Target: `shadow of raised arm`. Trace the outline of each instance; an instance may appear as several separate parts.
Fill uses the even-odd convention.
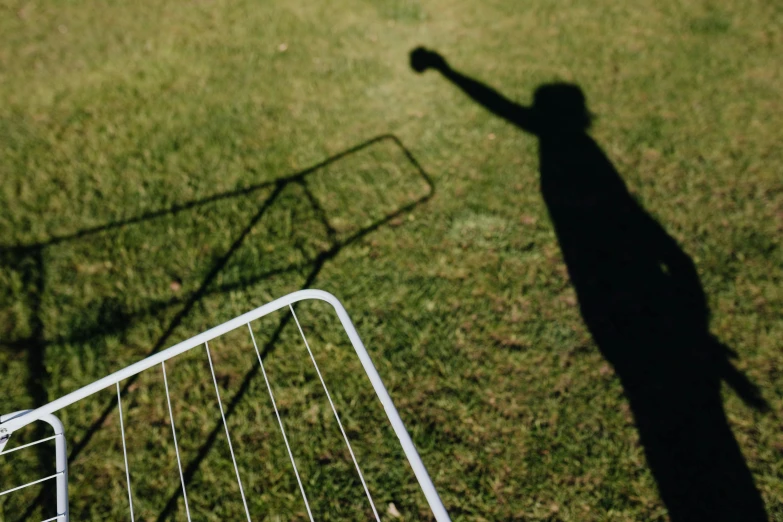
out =
[[[429,69],[436,70],[458,87],[468,96],[491,112],[528,132],[536,133],[532,110],[528,107],[520,105],[510,100],[492,88],[451,68],[446,60],[438,53],[419,46],[410,53],[410,65],[417,73],[422,73]]]

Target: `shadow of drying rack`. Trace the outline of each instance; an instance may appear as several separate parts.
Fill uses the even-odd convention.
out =
[[[305,169],[281,178],[225,192],[123,220],[88,228],[27,245],[0,245],[0,265],[13,268],[20,272],[22,283],[26,290],[30,315],[30,334],[22,339],[0,340],[0,346],[17,352],[26,351],[28,369],[27,392],[36,408],[50,401],[46,390],[47,378],[45,360],[47,347],[65,342],[82,342],[99,333],[106,333],[105,325],[98,331],[80,331],[77,337],[46,339],[44,331],[41,298],[45,290],[46,268],[44,264],[44,252],[49,247],[195,209],[208,204],[248,195],[266,189],[271,189],[271,193],[259,206],[225,252],[215,261],[194,292],[184,299],[178,298],[156,302],[131,316],[124,315],[121,321],[114,321],[119,329],[135,318],[154,314],[174,305],[182,306],[165,328],[163,334],[156,340],[147,356],[154,354],[169,345],[172,334],[200,301],[208,295],[224,293],[254,284],[273,276],[289,272],[305,270],[306,274],[302,289],[310,287],[326,264],[346,248],[374,231],[425,203],[433,197],[436,190],[431,178],[406,146],[394,134],[382,134],[349,148]],[[427,187],[426,193],[342,239],[331,224],[326,211],[308,186],[308,178],[332,164],[382,142],[389,142],[399,149]],[[300,186],[307,201],[326,230],[329,246],[304,263],[264,273],[242,281],[210,288],[234,254],[287,187],[293,185]],[[112,398],[79,440],[72,442],[69,461],[75,460],[116,407],[116,398]],[[189,484],[222,431],[222,424],[217,422],[195,456],[183,469],[185,483]],[[227,400],[226,418],[234,412],[249,388],[260,367],[255,365],[243,378],[237,392]],[[260,353],[264,359],[271,353],[281,333],[290,320],[290,315],[285,314]],[[179,490],[174,491],[158,518],[160,522],[176,513]],[[37,505],[46,503],[50,488],[45,488],[18,520],[27,520]],[[122,394],[126,393],[136,380],[136,375],[124,383]],[[50,455],[39,455],[41,462],[46,462]]]

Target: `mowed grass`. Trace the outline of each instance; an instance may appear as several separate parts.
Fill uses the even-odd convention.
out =
[[[435,74],[415,75],[408,66],[408,52],[421,43],[442,52],[455,67],[525,104],[542,82],[568,81],[580,85],[597,120],[591,133],[623,176],[633,194],[694,259],[712,311],[711,332],[738,353],[736,364],[758,385],[771,408],[766,414],[751,410],[726,387],[726,413],[772,520],[783,520],[783,257],[780,238],[783,234],[783,7],[770,1],[550,2],[387,1],[259,2],[221,0],[51,3],[1,0],[0,14],[0,413],[34,407],[283,294],[305,287],[323,288],[342,299],[375,361],[454,520],[660,520],[666,517],[621,387],[584,326],[540,192],[535,140],[487,113]],[[316,519],[366,519],[372,515],[294,323],[281,311],[254,325],[272,383]],[[253,520],[303,520],[307,517],[247,331],[237,331],[210,346]],[[297,309],[384,519],[426,520],[428,508],[357,362],[325,306],[305,303]],[[242,519],[243,512],[203,348],[166,365],[193,519]],[[185,519],[161,373],[155,368],[124,384],[123,404],[137,520]],[[61,412],[71,450],[71,503],[74,521],[127,518],[127,499],[114,388]],[[0,490],[40,476],[51,448],[13,453],[2,465]],[[0,497],[0,520],[43,519],[52,512],[35,504],[39,490]]]

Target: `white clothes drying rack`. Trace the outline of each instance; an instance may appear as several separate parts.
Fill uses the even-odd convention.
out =
[[[133,494],[128,463],[119,382],[160,364],[163,375],[168,409],[186,513],[190,522],[190,517],[185,480],[183,475],[169,390],[165,361],[199,346],[205,346],[220,412],[247,521],[252,521],[235,455],[218,387],[209,347],[210,341],[238,328],[247,327],[254,346],[276,417],[309,519],[314,519],[283,424],[250,323],[273,312],[289,307],[328,400],[376,520],[380,522],[380,517],[335,405],[294,310],[293,304],[307,300],[320,300],[329,303],[334,309],[389,420],[437,522],[450,521],[449,516],[382,380],[344,307],[336,297],[324,291],[311,289],[298,291],[282,297],[124,368],[36,409],[12,413],[0,416],[0,456],[54,439],[56,465],[54,474],[0,492],[0,497],[15,491],[50,480],[56,480],[56,516],[43,522],[69,522],[68,495],[68,469],[65,431],[63,425],[53,413],[111,386],[116,386],[124,457],[130,519],[134,521]],[[55,430],[52,436],[4,451],[8,442],[15,432],[36,421],[46,422]]]

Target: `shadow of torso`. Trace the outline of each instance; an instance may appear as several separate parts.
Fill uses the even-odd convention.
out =
[[[728,363],[726,349],[713,339],[708,330],[709,309],[693,262],[657,222],[634,200],[611,162],[586,131],[550,129],[538,124],[541,188],[585,323],[606,360],[614,367],[630,404],[649,464],[672,520],[766,520],[764,507],[725,416],[720,395],[721,371]]]
[[[647,340],[654,343],[707,335],[708,312],[703,291],[691,260],[657,222],[647,214],[633,198],[613,166],[595,142],[585,132],[539,134],[541,183],[541,191],[553,224],[573,284],[577,292],[582,314],[593,335],[602,347],[607,343]],[[617,366],[624,368],[631,362],[624,359],[648,358],[637,350],[616,352],[608,347],[604,354]],[[669,348],[658,346],[654,358],[660,358]]]

